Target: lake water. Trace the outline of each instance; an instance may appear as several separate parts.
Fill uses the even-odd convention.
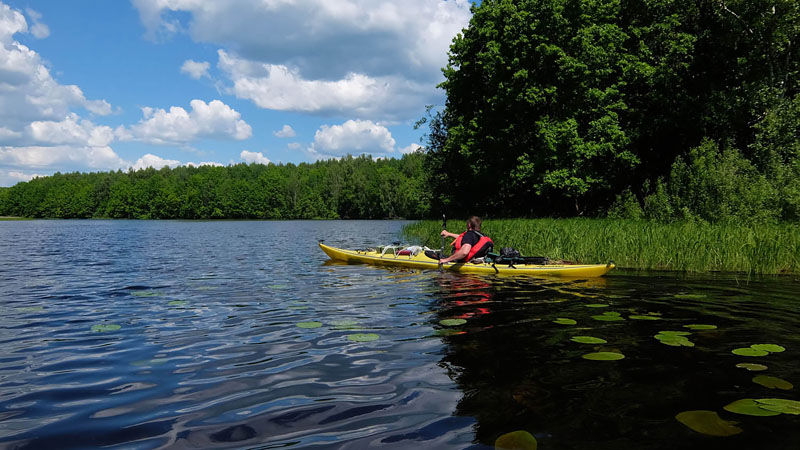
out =
[[[369,448],[492,449],[498,436],[523,429],[537,438],[540,449],[800,449],[800,415],[753,416],[731,413],[722,408],[735,400],[773,398],[800,400],[800,281],[795,277],[750,279],[740,275],[690,275],[617,271],[597,280],[532,279],[413,271],[330,263],[315,243],[319,238],[334,246],[358,248],[397,241],[402,221],[207,222],[151,221],[0,221],[0,448]],[[738,434],[721,438],[696,432],[676,419],[679,412],[711,410],[725,420],[737,422]],[[755,344],[777,344],[786,350],[759,356],[737,356],[731,351]],[[794,384],[789,390],[767,387],[752,380],[762,374]],[[588,361],[583,355],[601,351],[623,354],[624,360]],[[577,335],[603,338],[604,345],[572,342]],[[654,338],[662,331],[689,331],[683,338]],[[768,368],[756,373],[736,366],[740,363],[758,363]]]

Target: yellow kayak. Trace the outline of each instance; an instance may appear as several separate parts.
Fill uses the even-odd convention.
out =
[[[498,264],[484,263],[447,263],[442,265],[442,269],[456,272],[513,275],[553,276],[574,277],[599,277],[604,275],[616,266],[612,261],[607,264],[548,264],[544,265],[524,264],[516,264],[512,266],[505,264]],[[439,269],[438,261],[430,258],[421,253],[414,255],[398,255],[393,251],[381,253],[375,250],[348,250],[331,247],[320,242],[319,246],[332,260],[343,261],[349,263],[359,263],[434,270]]]

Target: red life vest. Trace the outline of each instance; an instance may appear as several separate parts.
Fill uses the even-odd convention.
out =
[[[480,237],[479,241],[471,247],[470,251],[464,260],[464,261],[468,262],[478,253],[484,249],[484,248],[493,247],[493,241],[488,237],[484,235],[479,232],[475,231]],[[453,245],[456,252],[462,247],[461,241],[463,237],[467,232],[466,230],[465,232],[460,234],[455,240],[452,245]]]

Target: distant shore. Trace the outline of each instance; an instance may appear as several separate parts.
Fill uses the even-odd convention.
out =
[[[26,219],[22,217],[10,216],[0,216],[0,221],[7,220],[26,220]]]

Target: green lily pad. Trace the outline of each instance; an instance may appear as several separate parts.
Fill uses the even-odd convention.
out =
[[[97,324],[93,326],[92,326],[91,330],[94,332],[106,332],[120,330],[121,326],[117,324]]]
[[[753,416],[763,416],[763,417],[779,415],[780,413],[764,409],[753,399],[748,398],[735,401],[723,407],[726,411],[734,413]]]
[[[558,324],[563,325],[573,325],[577,324],[577,321],[567,318],[558,318],[552,322]]]
[[[618,315],[609,315],[603,314],[605,315],[598,315],[590,316],[594,319],[600,321],[622,321],[626,320],[622,317]]]
[[[603,308],[611,306],[607,304],[596,303],[592,303],[594,304],[588,304],[584,305],[585,307],[594,308]]]
[[[694,330],[712,330],[717,329],[717,325],[703,324],[690,324],[688,325],[684,325],[685,328],[688,328]]]
[[[677,420],[694,431],[705,435],[722,437],[735,435],[740,433],[744,430],[736,426],[736,422],[724,420],[714,411],[699,410],[695,411],[685,411],[676,415]]]
[[[277,290],[284,290],[289,288],[290,287],[286,284],[273,284],[268,286],[270,289]]]
[[[34,306],[30,307],[22,307],[16,308],[17,311],[26,313],[31,312],[39,312],[44,310],[44,307],[40,306]]]
[[[451,336],[460,334],[464,334],[466,332],[455,329],[437,329],[439,330],[435,330],[434,335],[439,336]]]
[[[765,399],[758,399],[754,400],[759,404],[760,408],[776,412],[795,415],[800,415],[800,401],[772,398]]]
[[[763,371],[768,369],[769,368],[765,365],[752,363],[740,363],[735,366],[738,368],[743,368],[748,370],[749,371]]]
[[[785,348],[779,345],[773,344],[755,344],[750,346],[751,348],[762,351],[765,351],[771,353],[779,353],[785,351]]]
[[[358,333],[356,334],[348,335],[347,338],[352,341],[357,342],[369,342],[374,341],[379,339],[379,334],[369,333],[366,334],[362,333]]]
[[[307,305],[292,305],[288,306],[288,309],[293,310],[302,310],[309,309],[309,306]]]
[[[358,321],[350,319],[345,319],[341,320],[337,320],[331,322],[335,329],[340,330],[349,330],[359,328],[359,324]]]
[[[739,348],[732,350],[732,353],[741,356],[756,357],[765,356],[769,354],[769,352],[755,349],[751,347],[747,347],[745,348]]]
[[[306,322],[300,322],[296,324],[297,327],[307,329],[318,328],[322,326],[322,322],[312,321],[308,321]]]
[[[187,303],[187,301],[181,300],[175,300],[168,302],[168,306],[179,306],[183,305]]]
[[[672,335],[664,335],[660,334],[653,336],[660,342],[665,345],[676,347],[680,347],[682,346],[689,347],[693,347],[696,345],[684,336]]]
[[[764,375],[757,375],[751,380],[755,383],[771,389],[791,390],[794,386],[789,382],[780,378]]]
[[[618,312],[614,311],[607,311],[602,313],[604,314],[602,315],[611,316],[618,316],[622,315]]]
[[[457,326],[462,325],[467,323],[468,322],[464,319],[444,319],[439,321],[439,323],[444,326]]]
[[[692,334],[690,332],[682,331],[672,331],[666,330],[668,331],[659,331],[659,334],[662,335],[683,336],[688,336]]]
[[[602,361],[611,361],[620,360],[626,357],[622,354],[617,352],[594,352],[596,353],[591,353],[583,355],[582,354],[582,358],[589,360]]]
[[[570,340],[577,343],[592,344],[604,344],[608,342],[603,339],[589,336],[573,336]]]
[[[650,315],[633,315],[629,316],[629,319],[638,320],[648,320],[650,321],[661,320],[661,318],[656,316]]]
[[[538,443],[534,436],[526,431],[521,430],[505,434],[501,436],[495,441],[494,446],[495,450],[537,450]]]

